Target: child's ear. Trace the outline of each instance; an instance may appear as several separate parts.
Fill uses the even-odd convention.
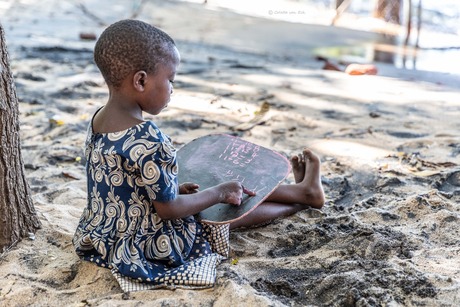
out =
[[[141,70],[141,71],[136,72],[133,77],[133,85],[135,89],[142,92],[143,90],[144,92],[144,88],[147,77],[147,73],[145,71]]]

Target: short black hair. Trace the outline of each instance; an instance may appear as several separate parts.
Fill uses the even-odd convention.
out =
[[[163,31],[145,22],[137,20],[127,19],[114,23],[104,30],[96,43],[94,51],[94,59],[96,64],[100,70],[107,84],[117,88],[129,74],[140,70],[144,70],[148,73],[155,73],[158,64],[173,59],[173,48],[175,44],[174,40],[167,34]]]

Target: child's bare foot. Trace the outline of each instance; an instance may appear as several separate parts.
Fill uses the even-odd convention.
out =
[[[244,217],[230,224],[230,228],[249,227],[256,225],[261,225],[277,218],[294,214],[297,212],[311,207],[321,209],[325,202],[325,198],[320,175],[320,159],[308,149],[304,149],[302,153],[292,158],[291,161],[296,184],[283,184],[278,186],[266,199],[264,203]]]
[[[320,168],[321,165],[319,157],[308,149],[304,149],[301,155],[298,156],[297,159],[293,158],[292,161],[293,171],[296,183],[297,186],[301,187],[305,194],[306,198],[304,203],[315,208],[321,208],[325,202],[325,197],[321,181]]]
[[[293,174],[294,175],[295,183],[299,183],[304,179],[305,175],[305,161],[304,156],[303,154],[299,154],[297,155],[292,157],[291,159],[291,163]]]
[[[309,207],[321,209],[325,202],[325,198],[323,188],[321,183],[320,168],[320,159],[312,152],[308,149],[304,149],[299,155],[291,158],[291,162],[296,184],[282,184],[271,194],[267,197],[266,202],[278,204],[289,204],[288,208],[284,215],[288,215]]]

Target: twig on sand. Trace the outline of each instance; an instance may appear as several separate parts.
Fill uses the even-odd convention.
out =
[[[107,24],[107,23],[97,16],[88,10],[86,6],[82,3],[81,2],[75,5],[84,12],[83,13],[95,21],[98,25],[102,26],[106,26]]]
[[[244,122],[237,125],[233,127],[231,127],[232,130],[237,131],[246,131],[252,129],[254,126],[259,125],[266,121],[268,116],[267,115],[270,109],[270,104],[266,101],[264,101],[261,106],[259,110],[258,110],[253,118],[247,122]]]
[[[76,5],[82,12],[94,21],[100,26],[106,26],[109,24],[106,22],[101,18],[93,13],[80,1]],[[132,13],[128,18],[131,19],[136,18],[140,13],[143,7],[147,2],[147,0],[140,0],[138,5],[133,4]]]
[[[0,254],[0,263],[3,258],[12,248],[16,246],[16,244],[20,241],[18,240],[17,240],[11,244],[10,245],[9,247],[5,248],[4,249]]]
[[[137,17],[140,13],[142,8],[145,4],[146,2],[147,4],[147,0],[140,0],[140,1],[136,9],[134,9],[134,4],[133,6],[132,15],[128,18],[132,19]]]
[[[4,292],[1,296],[1,298],[5,298],[13,289],[15,284],[16,284],[16,282],[14,279],[13,281],[8,283],[7,287],[9,287],[9,289],[5,287],[1,290],[5,290],[5,294]]]

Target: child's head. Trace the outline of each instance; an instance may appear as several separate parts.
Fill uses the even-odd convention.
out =
[[[172,38],[167,34],[154,26],[138,20],[122,20],[111,25],[102,33],[95,46],[94,55],[94,59],[104,78],[108,86],[115,88],[120,87],[123,81],[132,73],[142,70],[149,74],[154,74],[159,64],[174,60],[175,52],[175,44]]]

